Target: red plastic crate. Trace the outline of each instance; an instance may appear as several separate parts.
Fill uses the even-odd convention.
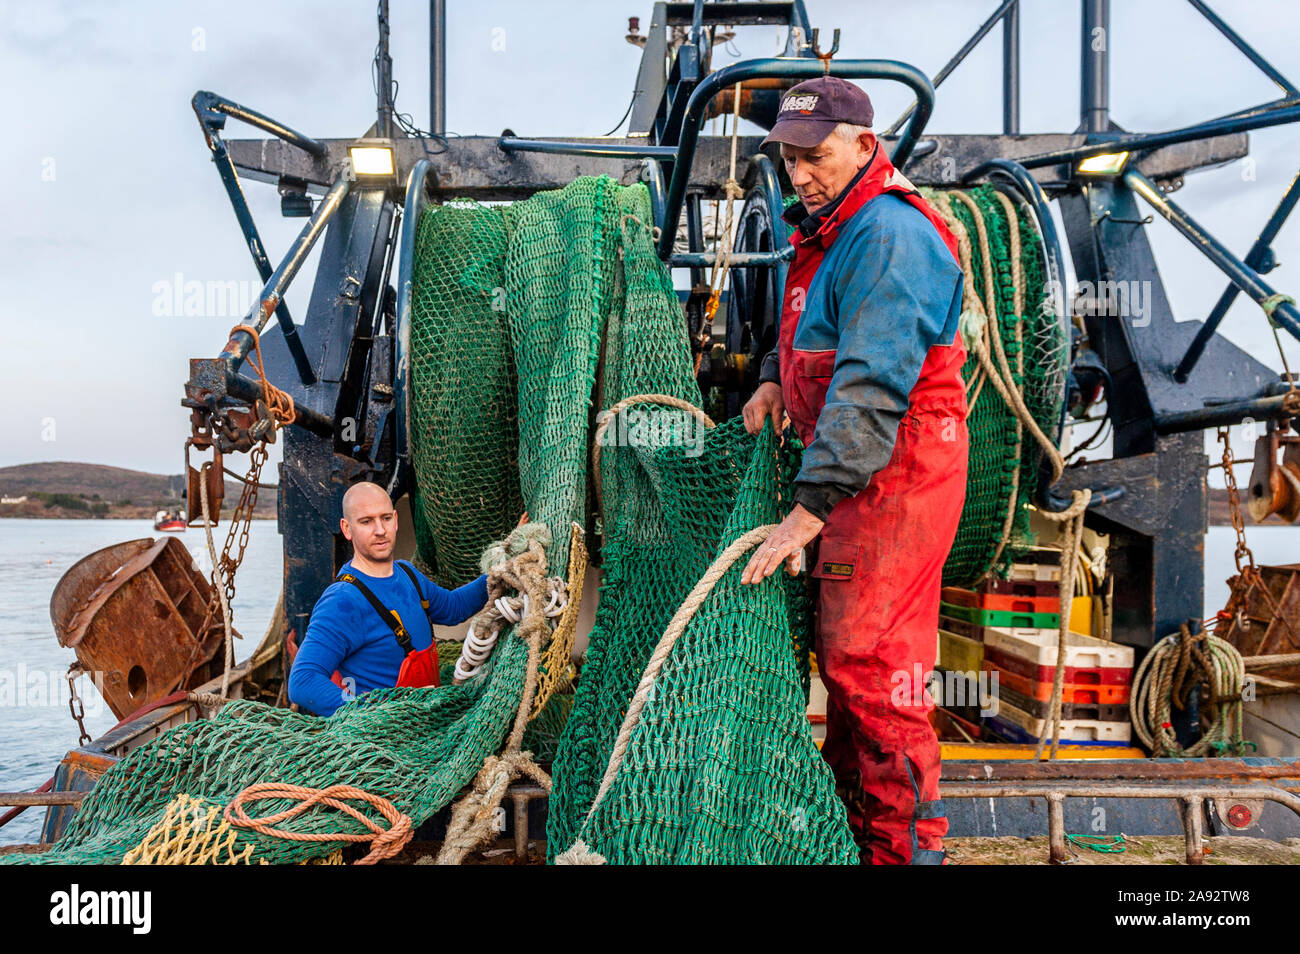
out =
[[[1106,722],[1129,722],[1129,707],[1125,705],[1104,705],[1093,703],[1073,703],[1062,701],[1061,718],[1068,721],[1083,720]],[[1017,692],[1000,679],[996,696],[999,705],[1004,703],[1013,706],[1035,718],[1044,719],[1050,717],[1051,705],[1049,701],[1034,699]]]
[[[1062,702],[1074,704],[1103,705],[1125,705],[1130,701],[1131,685],[1076,684],[1067,682],[1063,684]],[[1028,678],[1023,675],[1004,668],[986,658],[983,664],[984,671],[996,672],[1000,682],[1004,682],[1011,689],[1029,698],[1041,701],[1050,701],[1053,684],[1051,679],[1044,681]],[[1049,668],[1049,677],[1054,672]]]
[[[1054,680],[1055,667],[1038,665],[1031,661],[986,645],[985,650],[985,661],[1005,671],[1028,679],[1051,684]],[[1132,682],[1132,669],[1115,667],[1076,667],[1066,666],[1064,670],[1064,682],[1076,686],[1092,685],[1105,686],[1130,686]]]
[[[1060,603],[1059,594],[1051,596],[992,593],[981,593],[952,587],[942,589],[942,601],[955,605],[1002,612],[1059,614]]]

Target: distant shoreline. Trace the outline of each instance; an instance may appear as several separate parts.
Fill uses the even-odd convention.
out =
[[[99,520],[144,519],[152,521],[159,510],[185,508],[183,475],[159,475],[104,465],[70,462],[46,462],[0,467],[0,518]],[[1208,488],[1208,525],[1213,526],[1231,526],[1227,491],[1222,488]],[[259,492],[254,519],[276,519],[278,487],[267,487]],[[223,511],[229,515],[240,496],[242,484],[226,479]],[[1271,516],[1263,526],[1288,526],[1278,516]],[[1255,525],[1242,506],[1246,530]]]
[[[53,519],[154,519],[159,511],[189,510],[185,499],[186,481],[182,474],[160,475],[118,467],[80,462],[56,461],[23,464],[0,468],[0,518]],[[253,517],[261,519],[274,518],[278,496],[278,487],[267,487],[259,493]],[[227,478],[224,482],[224,510],[230,513],[241,495],[244,484]]]

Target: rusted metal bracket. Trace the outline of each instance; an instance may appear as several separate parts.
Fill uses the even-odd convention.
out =
[[[1256,440],[1254,460],[1248,491],[1247,507],[1253,520],[1257,523],[1263,522],[1269,515],[1276,513],[1289,522],[1295,522],[1300,515],[1300,435],[1289,433],[1289,419],[1268,422],[1266,433]]]
[[[218,445],[205,443],[206,437],[195,436],[185,442],[185,465],[187,482],[188,526],[201,526],[204,520],[201,506],[202,482],[206,479],[209,516],[213,525],[219,524],[225,486],[222,451]],[[211,449],[213,454],[211,465],[207,467],[205,478],[203,468],[196,469],[190,462],[190,450],[192,446],[201,450]],[[197,422],[198,411],[194,416]]]
[[[55,806],[78,805],[90,793],[86,791],[70,791],[66,792],[39,792],[0,793],[0,805],[29,807],[34,806]]]

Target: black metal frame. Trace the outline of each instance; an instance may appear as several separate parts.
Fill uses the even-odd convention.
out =
[[[192,104],[244,237],[263,282],[270,281],[273,271],[240,184],[237,172],[220,134],[227,116],[241,120],[317,157],[325,155],[325,148],[321,143],[261,114],[210,92],[200,91],[193,96]],[[300,381],[304,384],[314,383],[314,376],[286,305],[281,300],[276,307],[276,316],[294,362]]]

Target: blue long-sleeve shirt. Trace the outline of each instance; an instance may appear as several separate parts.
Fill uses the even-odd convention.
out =
[[[844,221],[809,285],[793,341],[794,351],[835,352],[834,369],[816,425],[815,438],[805,451],[795,483],[794,500],[824,521],[837,501],[857,494],[890,459],[899,427],[931,346],[951,344],[956,338],[962,298],[963,274],[934,227],[921,212],[895,194],[887,193],[870,199]],[[780,383],[778,349],[773,349],[761,365],[760,380]],[[809,235],[852,188],[852,183],[837,200],[800,225]],[[786,212],[791,224],[805,214],[799,205]]]
[[[303,709],[326,717],[346,702],[376,688],[395,686],[405,655],[391,630],[356,585],[338,580],[326,589],[314,607],[304,639],[291,668],[288,691],[289,699]],[[342,568],[358,577],[387,608],[396,611],[411,639],[413,649],[424,649],[433,643],[432,624],[454,625],[469,619],[487,603],[486,574],[452,591],[445,590],[414,570],[422,592],[417,593],[406,573],[394,566],[391,576],[382,579],[362,573],[349,562]],[[343,690],[330,679],[336,669],[343,676]],[[427,618],[420,599],[429,601]]]

